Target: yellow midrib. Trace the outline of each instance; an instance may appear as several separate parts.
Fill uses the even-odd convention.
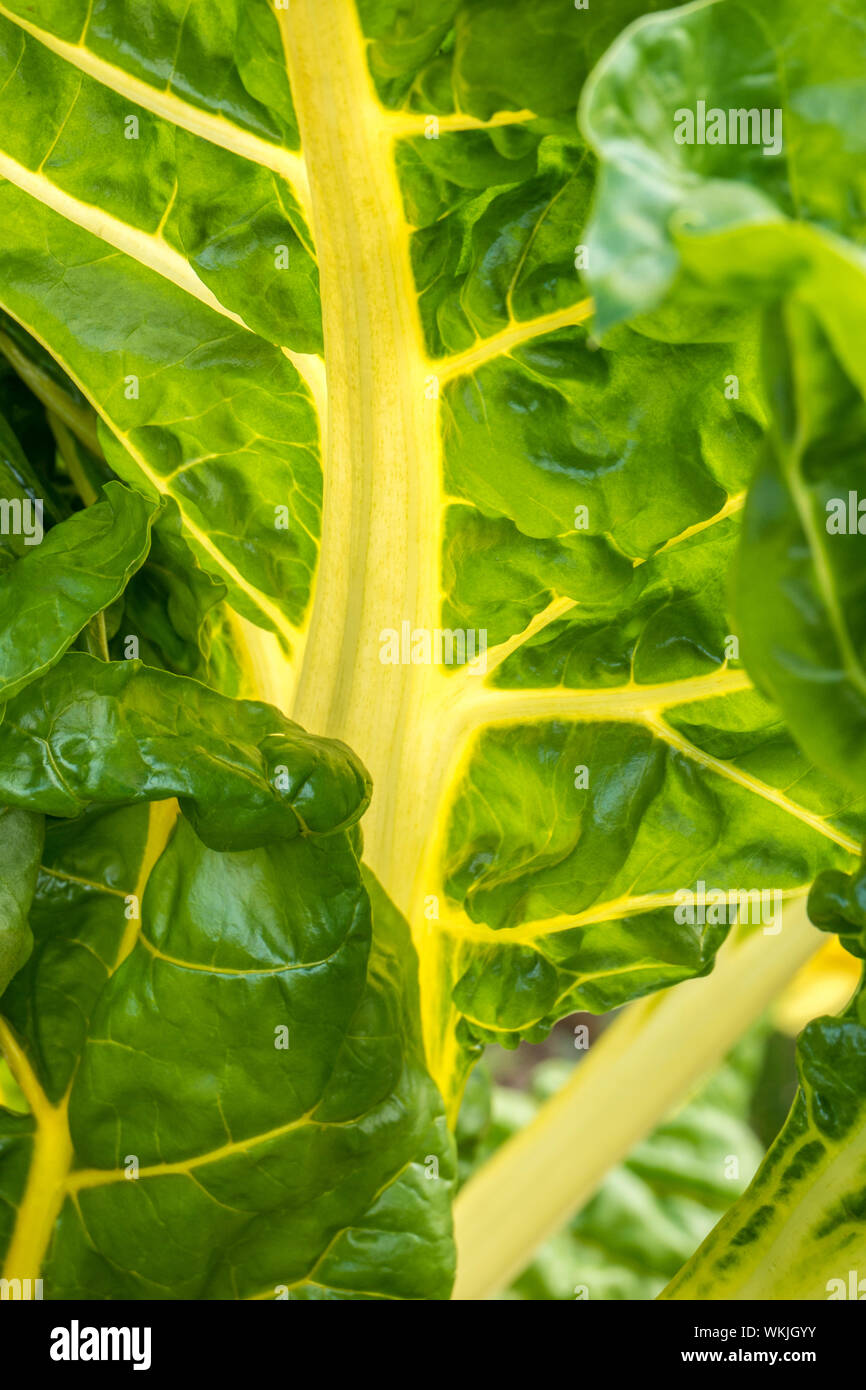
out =
[[[397,905],[406,907],[405,872],[395,874],[403,761],[416,699],[431,678],[429,668],[383,666],[379,660],[380,629],[399,626],[403,619],[434,626],[439,599],[440,449],[436,403],[425,399],[426,359],[409,256],[409,235],[393,163],[387,117],[374,95],[353,0],[335,0],[323,7],[314,0],[293,0],[290,12],[278,12],[309,172],[314,235],[320,274],[327,378],[329,386],[323,536],[308,640],[293,716],[318,732],[343,739],[358,752],[372,773],[377,792],[364,822],[366,857]],[[339,83],[334,81],[334,54],[339,54]]]
[[[82,201],[60,187],[40,172],[31,170],[0,150],[0,176],[49,209],[153,272],[247,332],[253,332],[243,318],[225,305],[201,279],[190,262],[160,234],[148,232],[111,214],[95,204]],[[280,349],[302,377],[321,415],[326,405],[324,368],[320,358],[281,345]]]
[[[424,918],[424,852],[437,802],[430,785],[438,782],[437,746],[446,733],[439,721],[453,694],[444,672],[430,666],[383,666],[379,659],[381,629],[398,628],[404,619],[431,629],[439,621],[442,502],[441,440],[437,402],[426,399],[426,377],[448,367],[427,358],[409,252],[410,237],[393,159],[393,124],[374,94],[354,0],[293,0],[290,12],[279,16],[309,174],[314,236],[320,273],[326,367],[329,386],[323,536],[308,640],[293,716],[318,732],[343,739],[359,753],[372,774],[375,792],[364,822],[365,857],[395,904],[408,917],[417,949],[425,1042],[437,1080],[445,1080],[434,1059],[454,1054],[452,1022],[446,1006],[452,983],[439,968],[440,943]],[[339,82],[334,82],[334,55],[339,53]]]
[[[180,808],[175,798],[164,801],[151,803],[149,807],[147,836],[134,892],[137,915],[128,919],[111,974],[115,973],[133,950],[142,928],[142,906],[144,895],[152,870],[166,846],[180,814]]]
[[[565,308],[527,320],[519,320],[466,350],[448,357],[429,360],[429,369],[438,376],[440,383],[474,370],[495,358],[506,355],[514,348],[525,345],[535,339],[565,327],[577,326],[587,321],[595,311],[592,299],[585,298]]]
[[[36,1124],[33,1142],[33,1154],[24,1191],[3,1266],[3,1278],[38,1278],[65,1195],[63,1183],[72,1161],[73,1154],[65,1102],[54,1107],[48,1099],[27,1057],[6,1021],[0,1017],[0,1048],[29,1105]]]
[[[497,111],[485,120],[462,113],[443,114],[433,117],[420,113],[405,111],[387,111],[385,115],[389,132],[393,138],[410,138],[424,136],[430,120],[435,118],[440,133],[464,132],[478,130],[486,130],[516,124],[525,124],[540,118],[529,109]]]
[[[706,752],[681,735],[660,717],[645,720],[654,735],[685,756],[775,806],[785,814],[800,821],[856,856],[860,854],[860,845],[858,841],[828,824],[826,818],[810,811],[794,802],[782,792],[730,763]]]
[[[584,926],[616,920],[639,914],[677,906],[681,902],[677,892],[632,894],[626,893],[617,898],[602,901],[578,912],[524,922],[520,926],[495,928],[474,921],[465,914],[457,912],[449,906],[446,916],[439,922],[440,930],[454,933],[459,939],[487,945],[534,944],[549,937]],[[783,903],[798,902],[808,891],[808,883],[798,887],[776,891]],[[606,969],[595,972],[580,973],[579,981],[606,978],[621,972]],[[642,966],[636,964],[622,967],[622,974]],[[653,961],[645,968],[658,968]]]
[[[197,1169],[247,1152],[251,1149],[274,1140],[305,1126],[311,1126],[317,1123],[308,1112],[293,1120],[243,1140],[230,1141],[220,1147],[190,1158],[144,1166],[138,1170],[138,1181],[149,1177],[188,1176]],[[76,1193],[84,1189],[111,1185],[125,1180],[124,1169],[80,1169],[69,1175],[64,1190]]]
[[[409,919],[419,956],[424,1031],[432,1068],[442,1085],[453,1057],[453,1029],[445,1005],[451,982],[440,968],[441,942],[423,916],[427,843],[438,803],[439,761],[437,750],[449,743],[448,713],[455,690],[441,670],[424,666],[384,667],[379,660],[379,633],[404,621],[435,628],[439,613],[442,492],[441,443],[437,403],[426,400],[426,377],[451,374],[466,365],[467,357],[432,362],[426,353],[409,255],[410,228],[404,217],[393,157],[394,120],[374,96],[354,0],[333,0],[326,8],[312,0],[293,0],[290,12],[279,15],[309,176],[314,237],[320,274],[328,397],[323,534],[310,626],[292,717],[318,732],[342,739],[357,751],[371,771],[375,792],[364,822],[365,856],[391,898]],[[473,350],[472,361],[589,314],[588,304],[505,329],[490,345]],[[335,52],[340,54],[340,82],[333,82]]]
[[[635,683],[606,687],[486,687],[474,688],[468,675],[453,706],[468,727],[527,719],[553,718],[622,719],[653,715],[664,709],[749,691],[754,689],[746,671],[721,667],[706,674],[654,685]]]
[[[192,105],[170,91],[161,90],[102,58],[81,44],[74,44],[60,38],[0,5],[0,14],[54,53],[100,83],[168,122],[282,175],[290,186],[307,221],[308,194],[305,163],[301,155],[272,144],[217,115]]]
[[[239,326],[247,327],[240,316],[224,306],[198,276],[190,263],[160,235],[148,232],[120,219],[92,203],[83,202],[54,183],[42,173],[31,170],[0,150],[0,175],[45,206],[122,253],[136,260]]]

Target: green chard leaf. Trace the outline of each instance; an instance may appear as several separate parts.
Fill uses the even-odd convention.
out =
[[[228,694],[238,694],[241,677],[229,643],[220,642],[221,626],[227,622],[226,586],[213,578],[197,564],[182,537],[182,523],[176,505],[168,498],[154,526],[148,560],[124,591],[122,615],[118,613],[111,643],[112,656],[127,659],[134,648],[148,665],[163,667],[176,673],[194,677]]]
[[[16,225],[15,242],[0,246],[0,302],[48,350],[100,416],[100,441],[115,472],[147,493],[175,497],[189,541],[205,568],[227,584],[242,612],[292,645],[309,597],[321,498],[316,419],[307,387],[277,340],[300,359],[320,348],[318,293],[305,223],[284,176],[300,172],[299,159],[248,129],[253,113],[227,108],[206,116],[194,104],[122,71],[132,57],[129,40],[111,42],[110,29],[102,29],[99,57],[52,34],[50,12],[37,39],[27,22],[0,17],[0,120],[9,138],[0,142],[0,198]],[[263,56],[250,54],[232,80],[240,88],[251,63],[261,85]],[[276,21],[265,9],[253,26],[279,45]],[[43,106],[49,92],[59,120],[46,125]],[[112,153],[112,176],[106,177],[106,142]],[[165,6],[165,34],[177,21]],[[234,24],[239,27],[248,7],[238,5]],[[69,317],[70,295],[77,305],[74,326]],[[263,276],[272,288],[262,295]]]
[[[206,848],[165,805],[96,813],[50,829],[33,914],[35,953],[6,994],[0,1034],[18,1072],[30,1114],[0,1114],[0,1229],[5,1228],[9,1277],[43,1277],[45,1298],[423,1298],[447,1296],[452,1255],[447,1201],[452,1162],[439,1099],[423,1067],[406,926],[379,908],[372,938],[370,905],[354,852],[345,834],[223,855]]]
[[[773,418],[747,505],[736,569],[737,605],[743,639],[743,654],[754,677],[785,712],[787,723],[810,758],[856,792],[864,785],[866,718],[866,626],[864,622],[866,583],[857,488],[866,441],[866,399],[841,362],[825,327],[804,303],[792,297],[778,310],[766,312],[766,392],[773,405]]]
[[[25,454],[19,436],[20,432],[44,454],[53,444],[42,410],[15,375],[0,366],[0,498],[2,502],[2,527],[0,531],[0,573],[5,573],[15,560],[32,553],[32,548],[58,518],[59,507],[53,486],[45,482]],[[35,416],[39,423],[34,431]]]
[[[647,329],[674,341],[700,330],[714,337],[732,327],[759,336],[762,381],[757,388],[769,415],[746,508],[736,567],[735,611],[745,665],[761,690],[772,697],[810,759],[855,790],[863,785],[863,644],[856,484],[866,436],[866,391],[861,324],[866,301],[861,165],[849,113],[864,90],[862,21],[856,5],[845,5],[832,26],[794,0],[780,5],[716,0],[639,22],[623,35],[599,65],[583,96],[582,127],[603,161],[588,243],[600,325],[651,310]],[[732,361],[728,381],[735,397],[744,384]],[[721,124],[711,137],[707,121]]]
[[[116,482],[106,484],[102,500],[63,521],[44,538],[33,536],[34,548],[23,555],[6,574],[0,592],[0,700],[9,701],[36,677],[57,663],[83,627],[121,594],[129,578],[144,560],[150,544],[150,524],[157,507],[147,499]]]
[[[106,640],[112,655],[126,659],[139,655],[149,664],[198,678],[230,695],[252,693],[255,689],[238,657],[234,621],[225,602],[227,587],[202,569],[184,541],[182,519],[173,499],[165,495],[151,529],[149,554],[105,616]],[[22,373],[46,407],[39,409],[49,448],[56,451],[58,470],[66,488],[74,490],[75,504],[93,505],[101,488],[114,477],[99,448],[95,415],[72,383],[32,338],[12,323],[8,330],[15,338],[9,350]],[[7,400],[7,409],[14,410],[22,395],[33,398],[16,376],[17,390]]]
[[[797,1043],[799,1088],[789,1116],[750,1186],[666,1289],[662,1297],[673,1299],[861,1299],[866,1286],[860,1279],[866,1252],[866,1208],[863,1201],[866,1178],[866,992],[862,983],[840,1017],[821,1017],[807,1024]],[[866,878],[862,869],[848,876],[831,870],[819,877],[809,897],[810,916],[822,929],[839,931],[844,945],[862,959],[866,953],[863,937]]]
[[[864,94],[864,36],[859,6],[843,5],[834,24],[798,3],[716,0],[640,21],[621,37],[599,65],[584,93],[581,126],[603,162],[588,241],[601,328],[637,314],[646,331],[675,342],[702,330],[714,338],[732,329],[760,336],[761,381],[755,388],[768,413],[745,510],[735,572],[737,624],[746,668],[764,694],[772,698],[808,759],[856,797],[863,787],[863,577],[857,487],[866,435],[862,323],[866,297],[863,254],[862,163],[851,113]],[[799,1090],[789,1118],[751,1186],[665,1292],[668,1298],[857,1298],[864,1249],[863,1178],[866,1033],[862,987],[841,1016],[810,1022],[798,1041]],[[822,871],[808,901],[811,920],[863,957],[862,871]],[[743,383],[732,366],[733,398]]]
[[[32,945],[28,916],[36,885],[44,835],[44,822],[41,816],[7,807],[0,809],[0,995],[29,956]]]
[[[596,160],[576,124],[582,86],[607,45],[643,7],[568,12],[555,0],[416,5],[293,0],[291,14],[233,2],[218,26],[202,14],[184,22],[156,0],[147,34],[116,4],[96,22],[87,10],[0,8],[0,205],[16,235],[0,252],[0,306],[14,322],[8,352],[31,387],[83,442],[91,406],[107,463],[131,487],[170,501],[155,527],[154,551],[105,622],[110,655],[125,658],[131,634],[148,662],[285,708],[300,725],[354,748],[381,789],[365,820],[365,859],[410,925],[418,953],[427,1060],[454,1117],[470,1062],[484,1042],[538,1038],[573,1008],[605,1009],[708,970],[736,912],[710,922],[676,918],[679,891],[773,891],[777,905],[802,896],[819,870],[851,868],[864,826],[861,805],[811,766],[743,670],[725,584],[749,479],[759,455],[768,411],[757,375],[758,327],[693,332],[677,343],[638,324],[595,338],[582,232],[593,194]],[[404,628],[451,655],[405,656]],[[322,532],[320,440],[326,448],[330,514]],[[37,805],[73,805],[52,782]],[[723,394],[731,370],[744,382],[735,404]],[[168,768],[159,785],[183,793]],[[58,119],[45,127],[45,91]]]
[[[353,824],[369,801],[370,782],[362,766],[348,749],[306,733],[268,705],[233,701],[193,681],[144,666],[140,661],[103,662],[78,652],[67,656],[40,682],[7,704],[0,727],[0,801],[60,817],[75,817],[89,807],[179,797],[182,810],[204,842],[214,849],[245,849],[302,836],[328,835]]]
[[[443,1205],[450,1171],[434,1082],[453,1124],[469,1067],[485,1043],[536,1040],[577,1007],[602,1011],[705,972],[738,916],[773,932],[819,872],[852,870],[866,826],[863,782],[837,783],[834,763],[785,724],[787,690],[742,658],[752,619],[733,619],[728,584],[752,473],[765,467],[778,404],[760,371],[763,306],[795,288],[816,314],[845,374],[858,382],[857,200],[838,197],[840,91],[857,94],[851,17],[820,60],[844,75],[825,97],[808,77],[818,31],[785,0],[781,20],[725,1],[649,15],[637,0],[579,11],[558,0],[358,0],[230,1],[216,8],[74,0],[0,4],[0,221],[0,350],[47,413],[62,478],[95,513],[103,479],[114,474],[155,512],[152,552],[100,596],[97,639],[86,626],[67,653],[8,701],[0,727],[0,802],[49,817],[50,858],[34,914],[37,953],[12,982],[7,1046],[34,1099],[31,1116],[6,1118],[9,1181],[31,1225],[30,1145],[59,1153],[52,1203],[33,1236],[11,1235],[17,1272],[47,1257],[53,1289],[97,1296],[270,1297],[279,1279],[299,1297],[443,1297],[451,1272]],[[672,142],[648,153],[635,91],[658,111],[654,61],[680,104],[677,44],[691,44],[692,73],[787,105],[768,55],[788,22],[801,121],[830,131],[811,165],[814,225],[797,216],[800,166],[751,152],[749,183]],[[297,999],[306,1052],[278,1054],[279,1083],[264,1082],[262,1008],[282,989]],[[375,928],[369,957],[356,913],[350,969],[325,926],[362,897],[357,822],[371,794],[363,828]],[[186,816],[156,865],[141,836],[173,796]],[[41,1018],[84,989],[75,971],[92,978],[92,1009],[57,1027],[57,1054]],[[118,952],[118,907],[129,894],[141,903],[141,938]],[[685,188],[712,224],[706,237],[670,224]],[[245,1154],[246,1138],[278,1131],[272,1173]],[[128,1152],[141,1162],[138,1184],[73,1175],[121,1171]],[[747,31],[745,69],[729,61],[735,12]],[[141,1042],[159,978],[167,1021]],[[702,888],[723,898],[723,911],[680,910]],[[732,270],[751,236],[748,273],[731,296]],[[76,895],[76,923],[57,911],[59,894]],[[47,478],[33,429],[28,464]],[[373,1151],[380,1118],[395,1136]],[[427,1179],[425,1148],[446,1178]],[[656,309],[676,280],[676,307]],[[100,935],[87,961],[76,942]],[[774,289],[755,290],[772,262]]]
[[[858,3],[843,3],[833,24],[798,0],[703,0],[643,19],[622,34],[595,69],[581,100],[581,128],[602,162],[588,244],[599,328],[653,309],[666,297],[662,320],[671,333],[697,321],[717,331],[795,288],[820,315],[835,319],[840,346],[844,339],[853,362],[860,358],[857,327],[864,308],[862,161],[851,114],[866,92],[862,19]]]

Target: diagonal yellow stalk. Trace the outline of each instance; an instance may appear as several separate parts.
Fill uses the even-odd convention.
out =
[[[720,951],[714,971],[705,978],[688,981],[629,1007],[604,1034],[564,1088],[544,1106],[531,1124],[504,1145],[460,1192],[454,1211],[459,1265],[454,1299],[486,1299],[508,1284],[528,1264],[539,1245],[557,1230],[589,1199],[610,1168],[617,1163],[710,1071],[799,969],[822,945],[824,939],[808,920],[803,900],[786,912],[780,935],[758,932],[730,942]]]

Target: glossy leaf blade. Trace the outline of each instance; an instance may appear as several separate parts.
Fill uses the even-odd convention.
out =
[[[108,483],[101,502],[66,519],[6,573],[0,593],[0,700],[9,701],[34,679],[57,662],[87,622],[115,600],[146,557],[150,542],[150,526],[157,507],[149,500],[117,483]]]
[[[30,907],[36,887],[44,833],[43,818],[25,811],[5,808],[0,811],[0,995],[28,957],[32,946],[32,938],[28,921]]]
[[[153,869],[138,920],[125,920],[124,889],[135,893],[148,852],[146,809],[134,808],[53,831],[34,921],[38,943],[31,963],[4,1002],[11,1024],[1,1024],[3,1042],[32,1097],[33,1115],[3,1119],[0,1172],[13,1217],[5,1273],[18,1278],[33,1265],[43,1273],[46,1297],[377,1299],[446,1296],[451,1255],[447,1203],[451,1161],[439,1101],[421,1065],[406,929],[385,913],[371,941],[370,905],[346,837],[227,855],[204,848],[182,821]],[[19,1183],[30,1152],[41,1167],[38,1190]],[[59,977],[76,989],[75,1002],[52,987]],[[44,1028],[50,1015],[52,1027],[40,1049],[31,1030]],[[65,903],[66,928],[57,933],[58,903]],[[428,1180],[431,1158],[439,1165],[437,1179]]]
[[[71,654],[37,684],[8,704],[0,728],[0,801],[61,817],[74,817],[90,806],[106,806],[176,797],[202,840],[215,849],[242,849],[307,835],[326,835],[354,823],[369,800],[369,782],[359,762],[348,749],[306,733],[269,706],[249,701],[235,702],[191,680],[149,668],[136,661],[104,663],[83,654]]]

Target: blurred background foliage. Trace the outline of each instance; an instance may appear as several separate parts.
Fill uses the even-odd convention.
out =
[[[813,1017],[842,1009],[860,978],[857,962],[833,939],[803,968],[769,1014],[752,1029],[697,1091],[611,1170],[593,1197],[538,1251],[530,1265],[499,1298],[509,1300],[646,1300],[657,1296],[743,1190],[783,1124],[796,1091],[795,1036]],[[472,1074],[464,1096],[457,1132],[460,1181],[464,1182],[499,1148],[532,1121],[540,1106],[561,1088],[616,1014],[576,1014],[560,1022],[542,1045],[522,1044],[512,1053],[493,1046]],[[594,1141],[592,1135],[574,1135],[575,1152]]]

